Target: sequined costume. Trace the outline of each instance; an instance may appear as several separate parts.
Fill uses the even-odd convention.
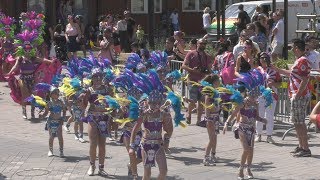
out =
[[[252,144],[252,142],[254,138],[255,130],[255,125],[258,115],[257,110],[255,106],[251,106],[247,108],[244,107],[240,109],[240,114],[243,116],[247,117],[247,119],[242,118],[242,120],[239,124],[238,129],[244,134],[248,144],[251,148]]]
[[[141,143],[141,147],[146,156],[144,163],[144,166],[151,167],[155,167],[155,161],[157,154],[158,150],[163,146],[162,133],[162,129],[163,125],[162,118],[161,118],[163,114],[162,112],[159,118],[149,118],[152,113],[152,111],[151,110],[147,110],[146,114],[147,114],[143,120],[144,131],[146,132],[147,136],[148,137],[142,137]]]
[[[88,114],[86,118],[85,117],[85,121],[94,123],[98,129],[101,136],[107,137],[109,134],[107,127],[108,127],[111,120],[112,120],[111,116],[108,115],[103,112],[96,112],[92,110],[92,106],[96,107],[100,107],[104,108],[105,106],[104,104],[98,101],[99,94],[100,95],[107,95],[108,93],[105,87],[101,90],[95,90],[91,87],[88,88],[90,89],[88,89],[90,93],[89,102],[91,105],[88,111]]]
[[[61,116],[61,113],[64,108],[64,103],[60,100],[55,101],[57,102],[49,101],[47,105],[49,110],[50,114],[47,120],[47,128],[50,132],[50,135],[53,137],[57,137],[58,130],[60,126],[61,126],[63,122],[63,118]],[[55,118],[54,120],[53,115],[58,115],[61,117],[56,119]]]

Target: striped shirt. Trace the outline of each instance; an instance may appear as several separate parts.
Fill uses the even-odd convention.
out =
[[[295,62],[291,70],[292,70],[290,74],[289,80],[290,84],[289,89],[289,94],[291,98],[292,96],[292,95],[296,94],[298,90],[300,87],[302,80],[303,77],[305,77],[309,78],[310,74],[311,67],[306,57],[303,56],[298,59]],[[304,96],[305,96],[309,95],[309,91],[308,84],[307,84],[301,95]]]

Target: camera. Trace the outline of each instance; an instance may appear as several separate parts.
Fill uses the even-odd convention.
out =
[[[202,67],[197,67],[197,68],[201,73],[208,74],[210,73],[209,69]]]

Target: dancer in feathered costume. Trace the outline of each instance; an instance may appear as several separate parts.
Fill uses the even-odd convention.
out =
[[[163,85],[167,87],[169,89],[168,90],[172,91],[172,84],[174,80],[179,80],[181,76],[175,77],[175,73],[179,73],[178,71],[171,73],[170,72],[170,68],[168,62],[167,55],[165,52],[155,51],[151,53],[151,56],[149,60],[154,68],[155,68]],[[164,124],[165,128],[167,130],[164,134],[164,146],[166,154],[170,154],[169,146],[171,135],[172,137],[173,129],[173,124],[171,114],[169,108],[165,109],[164,110],[163,118],[167,119],[168,123]],[[179,79],[174,79],[174,78],[178,78]]]
[[[109,111],[106,109],[106,105],[98,100],[100,96],[104,96],[108,95],[112,97],[113,95],[113,89],[109,86],[105,86],[102,81],[103,79],[103,71],[99,68],[93,68],[91,75],[91,86],[88,88],[86,96],[84,100],[84,105],[89,104],[88,114],[85,119],[88,123],[88,132],[90,144],[90,167],[88,171],[88,175],[93,176],[95,169],[96,151],[97,145],[99,149],[98,160],[99,158],[99,167],[98,174],[105,176],[109,175],[105,172],[104,168],[105,152],[106,138],[109,134],[109,124],[112,119],[111,115],[105,114]]]
[[[130,70],[126,69],[126,70],[112,81],[112,84],[115,88],[118,93],[124,97],[122,98],[128,98],[130,101],[126,103],[118,103],[119,107],[117,113],[117,118],[116,122],[121,123],[122,134],[120,140],[121,144],[123,142],[129,155],[129,156],[130,162],[128,165],[128,175],[134,179],[138,178],[137,170],[137,166],[142,160],[141,153],[140,142],[142,135],[142,131],[138,130],[136,137],[133,144],[131,144],[133,149],[136,151],[131,154],[129,154],[130,146],[130,141],[132,130],[135,125],[137,121],[136,120],[139,116],[139,112],[143,108],[143,104],[140,100],[143,94],[144,93],[134,85],[132,80],[136,78],[136,75]],[[113,101],[109,101],[110,97],[108,98],[109,102],[115,102],[117,98]]]
[[[49,148],[48,157],[52,157],[53,155],[53,142],[55,137],[58,137],[59,143],[59,149],[60,153],[59,155],[60,157],[64,157],[63,148],[63,140],[62,129],[63,123],[66,117],[66,107],[64,103],[59,98],[59,89],[55,87],[48,84],[42,83],[35,85],[35,89],[34,87],[35,92],[40,91],[44,92],[49,94],[50,100],[47,101],[49,102],[45,102],[42,98],[37,96],[33,96],[33,95],[25,100],[29,102],[35,106],[41,108],[45,108],[45,112],[44,113],[39,115],[40,119],[44,118],[49,114],[46,125],[45,129],[49,131]]]
[[[1,41],[0,60],[0,81],[4,81],[5,80],[3,75],[8,73],[12,67],[15,63],[15,60],[13,56],[14,50],[14,40],[13,42],[14,36],[14,32],[16,28],[15,21],[16,20],[12,17],[6,16],[2,16],[0,20],[0,33]]]
[[[39,34],[35,31],[24,30],[24,31],[16,36],[17,38],[16,42],[17,46],[15,54],[16,56],[16,62],[15,64],[8,74],[9,80],[9,85],[11,89],[11,95],[14,100],[22,105],[23,111],[23,118],[25,119],[27,118],[26,109],[26,103],[21,101],[21,99],[24,99],[30,96],[32,93],[33,86],[37,77],[35,73],[40,64],[43,63],[51,65],[52,61],[44,58],[40,58],[36,56],[36,51],[37,53],[36,46],[37,38],[39,38]],[[20,71],[20,79],[18,83],[14,76],[16,71]],[[31,117],[34,118],[34,108],[32,105],[31,112]],[[19,84],[20,89],[16,89],[16,84]]]
[[[208,166],[214,164],[217,160],[216,155],[217,135],[219,132],[219,122],[221,106],[221,101],[219,93],[217,89],[218,88],[220,87],[220,80],[218,75],[210,74],[212,75],[207,75],[202,81],[204,86],[202,89],[202,94],[206,95],[205,96],[204,109],[205,107],[205,115],[204,119],[206,122],[206,127],[208,132],[209,140],[209,141],[205,149],[205,156],[203,162],[204,166]]]
[[[259,87],[264,84],[263,76],[259,71],[255,69],[245,74],[242,74],[240,78],[237,79],[237,87],[244,97],[243,103],[237,105],[228,118],[223,129],[224,134],[228,125],[231,121],[237,117],[238,125],[234,131],[236,138],[240,138],[242,144],[243,150],[241,158],[239,171],[238,175],[238,179],[244,179],[244,174],[243,170],[246,166],[247,174],[249,179],[253,178],[253,175],[251,171],[250,167],[252,163],[254,146],[255,124],[257,120],[263,123],[267,123],[266,119],[259,117],[259,110],[257,101],[256,97],[259,96]],[[269,106],[272,101],[272,97],[271,93],[266,93],[264,92],[261,94],[266,95],[266,106]],[[244,164],[247,163],[247,165]]]
[[[86,105],[85,107],[84,101],[85,93],[82,87],[81,80],[77,78],[74,78],[70,79],[64,79],[64,83],[65,83],[61,88],[65,95],[69,105],[71,109],[71,113],[72,115],[68,120],[65,127],[69,128],[71,122],[74,121],[74,128],[75,140],[79,141],[82,143],[86,142],[83,138],[83,123],[82,118],[84,117],[85,109]]]
[[[143,179],[150,179],[151,173],[151,167],[155,166],[156,160],[159,167],[160,172],[158,178],[161,179],[165,179],[167,172],[167,165],[165,153],[163,145],[162,130],[167,131],[165,123],[172,123],[163,117],[164,113],[163,111],[169,105],[181,106],[181,101],[171,101],[169,100],[166,102],[165,88],[161,82],[157,74],[153,71],[148,71],[148,74],[144,74],[140,73],[134,81],[134,85],[138,87],[144,93],[148,95],[147,105],[146,109],[141,112],[140,117],[137,122],[132,131],[130,142],[130,148],[129,153],[132,154],[134,153],[135,144],[134,143],[136,134],[143,123],[144,130],[142,136],[141,144],[142,152],[142,158],[144,165],[144,174]],[[179,125],[184,118],[179,111],[175,116],[177,122]],[[174,109],[180,109],[178,107]]]

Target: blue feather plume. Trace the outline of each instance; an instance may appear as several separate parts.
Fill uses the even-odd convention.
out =
[[[273,102],[272,90],[269,88],[265,88],[264,86],[260,86],[260,91],[266,102],[265,107],[269,107]]]
[[[139,103],[134,97],[130,96],[128,96],[128,100],[130,100],[129,111],[129,118],[133,120],[137,120],[139,117]]]
[[[171,101],[171,106],[175,113],[174,120],[175,126],[177,127],[181,122],[181,121],[185,120],[184,116],[181,112],[181,101],[179,97],[171,91],[167,95],[167,99]]]
[[[113,98],[110,96],[105,96],[105,100],[109,107],[110,108],[115,109],[119,109],[120,107],[119,103]]]
[[[172,71],[173,72],[167,74],[166,77],[167,78],[172,78],[174,80],[180,80],[181,78],[181,74],[179,70],[176,70]]]

